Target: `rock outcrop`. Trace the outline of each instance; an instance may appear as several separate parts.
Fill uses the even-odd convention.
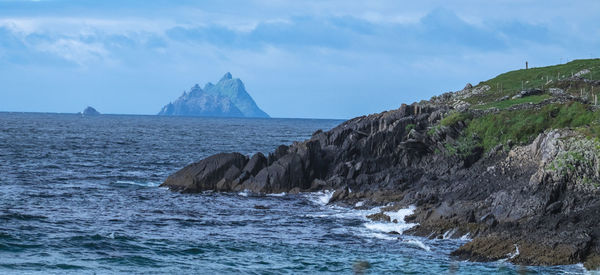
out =
[[[236,78],[234,79],[230,73],[226,73],[217,84],[208,83],[202,88],[197,84],[188,91],[183,93],[177,100],[164,106],[158,115],[177,116],[197,116],[220,117],[255,117],[268,118],[269,116],[259,108],[251,97],[247,92],[244,85],[240,79]]]
[[[162,185],[185,192],[249,190],[256,193],[303,192],[323,190],[335,190],[329,202],[351,206],[360,201],[363,207],[392,203],[396,207],[416,206],[415,212],[404,219],[419,225],[403,233],[435,238],[469,236],[472,240],[452,253],[456,258],[480,261],[507,260],[514,263],[536,265],[572,264],[582,262],[589,268],[597,267],[600,263],[600,142],[571,129],[547,130],[541,133],[529,144],[515,144],[509,141],[485,152],[478,142],[463,147],[459,144],[466,134],[467,119],[500,111],[496,108],[485,110],[470,110],[467,99],[490,90],[488,85],[476,87],[468,85],[461,92],[444,94],[427,101],[402,106],[395,110],[354,118],[328,131],[317,131],[306,141],[281,146],[267,156],[260,154],[248,157],[238,154],[219,154],[197,162],[175,173],[166,180]],[[562,104],[576,99],[562,93],[552,93],[557,97],[535,104],[516,105],[510,108],[538,110],[544,104]],[[388,221],[389,217],[377,213],[369,218],[380,221]],[[451,120],[442,120],[458,112],[468,114]],[[472,135],[469,140],[477,141],[479,137]],[[535,90],[535,94],[547,92]]]

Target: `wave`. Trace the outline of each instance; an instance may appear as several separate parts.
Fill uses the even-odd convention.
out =
[[[425,244],[421,241],[416,239],[409,239],[404,241],[405,243],[413,245],[418,247],[426,251],[431,251],[431,248]]]
[[[278,197],[282,197],[288,194],[284,192],[281,193],[268,194],[265,196]]]
[[[152,187],[157,187],[161,184],[160,183],[154,182],[144,182],[126,181],[117,181],[114,183],[118,185],[131,186]]]
[[[307,198],[314,203],[320,205],[327,205],[331,199],[335,191],[333,190],[323,190],[325,191],[320,191],[307,194]]]
[[[401,209],[397,211],[384,212],[384,214],[388,215],[392,221],[397,221],[395,222],[380,222],[370,221],[364,224],[365,227],[371,230],[384,233],[395,232],[401,234],[405,231],[417,225],[416,223],[406,223],[404,220],[405,217],[412,214],[416,207],[412,206],[407,207],[409,208]]]

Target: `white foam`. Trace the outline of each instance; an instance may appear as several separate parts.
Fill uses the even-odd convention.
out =
[[[511,253],[507,253],[508,259],[512,259],[516,257],[520,254],[519,249],[517,244],[514,244],[515,247],[515,251]]]
[[[431,248],[419,240],[415,239],[409,239],[405,241],[404,242],[418,247],[426,251],[431,251]]]
[[[364,205],[364,201],[360,201],[358,202],[353,206],[357,207],[360,207]]]
[[[119,184],[126,184],[139,186],[148,187],[157,187],[161,184],[160,183],[152,182],[143,182],[125,181],[117,181],[114,183]]]
[[[116,233],[112,232],[107,236],[107,238],[114,239],[115,239],[115,234]]]
[[[468,231],[466,234],[461,237],[460,236],[460,240],[469,241],[471,240],[470,235],[470,234]]]
[[[327,205],[332,197],[335,191],[333,190],[325,190],[323,191],[316,192],[312,193],[309,193],[307,197],[313,202],[320,205]]]
[[[286,195],[286,193],[284,192],[281,193],[267,194],[267,196],[278,197],[282,197]]]
[[[238,193],[239,196],[248,197],[249,193],[249,190],[245,189],[247,190],[243,190],[243,191]]]
[[[449,230],[443,234],[443,239],[449,239],[454,235],[457,230],[457,228],[456,228]]]
[[[368,237],[380,239],[387,240],[397,240],[398,238],[394,236],[389,234],[379,233],[369,233],[365,235]]]
[[[394,231],[400,234],[409,229],[417,225],[416,223],[406,223],[404,220],[405,217],[413,213],[415,209],[414,205],[409,207],[410,208],[403,209],[393,212],[383,212],[390,217],[392,221],[396,220],[396,223],[392,222],[368,222],[363,225],[370,230],[387,233]]]

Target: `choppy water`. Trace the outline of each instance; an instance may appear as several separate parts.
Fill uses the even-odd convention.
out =
[[[218,152],[237,151],[247,154],[272,151],[276,146],[307,138],[317,129],[328,129],[341,122],[332,120],[277,119],[217,119],[138,116],[114,116],[82,117],[77,115],[0,113],[0,273],[169,273],[233,273],[271,274],[292,273],[324,273],[364,271],[368,274],[395,273],[417,274],[426,273],[468,274],[493,273],[509,274],[542,273],[580,273],[584,271],[581,265],[557,267],[518,267],[503,262],[475,263],[453,261],[448,255],[465,241],[458,240],[431,240],[415,237],[385,234],[392,230],[400,232],[412,225],[368,222],[364,217],[378,209],[360,211],[326,205],[329,193],[260,196],[244,193],[179,194],[157,187],[169,174],[189,163]],[[406,209],[391,214],[400,218],[411,210]]]

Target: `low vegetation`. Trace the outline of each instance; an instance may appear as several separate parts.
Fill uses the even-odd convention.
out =
[[[565,104],[553,104],[547,105],[538,110],[533,109],[513,111],[501,111],[497,113],[490,114],[470,120],[467,128],[464,134],[466,136],[477,135],[481,140],[481,144],[486,152],[498,144],[505,144],[509,139],[516,143],[527,143],[540,133],[547,129],[562,128],[568,127],[577,129],[591,136],[598,136],[600,133],[600,128],[598,124],[600,117],[600,112],[591,110],[587,105],[577,102],[573,102]]]
[[[550,98],[551,96],[547,94],[543,94],[541,95],[536,95],[519,98],[513,99],[509,99],[501,101],[493,102],[481,105],[474,106],[474,109],[486,109],[493,108],[504,109],[509,108],[515,105],[526,103],[537,104],[545,100]]]
[[[586,69],[591,72],[584,74],[580,76],[590,80],[600,80],[600,59],[586,59],[584,60],[576,60],[563,64],[551,66],[516,70],[499,75],[496,77],[478,84],[477,86],[486,85],[492,87],[488,92],[474,96],[467,100],[469,103],[474,104],[492,102],[506,96],[512,96],[522,90],[533,89],[545,89],[553,87],[559,87],[566,88],[567,92],[576,93],[582,89],[591,88],[587,85],[572,87],[563,87],[560,82]]]

